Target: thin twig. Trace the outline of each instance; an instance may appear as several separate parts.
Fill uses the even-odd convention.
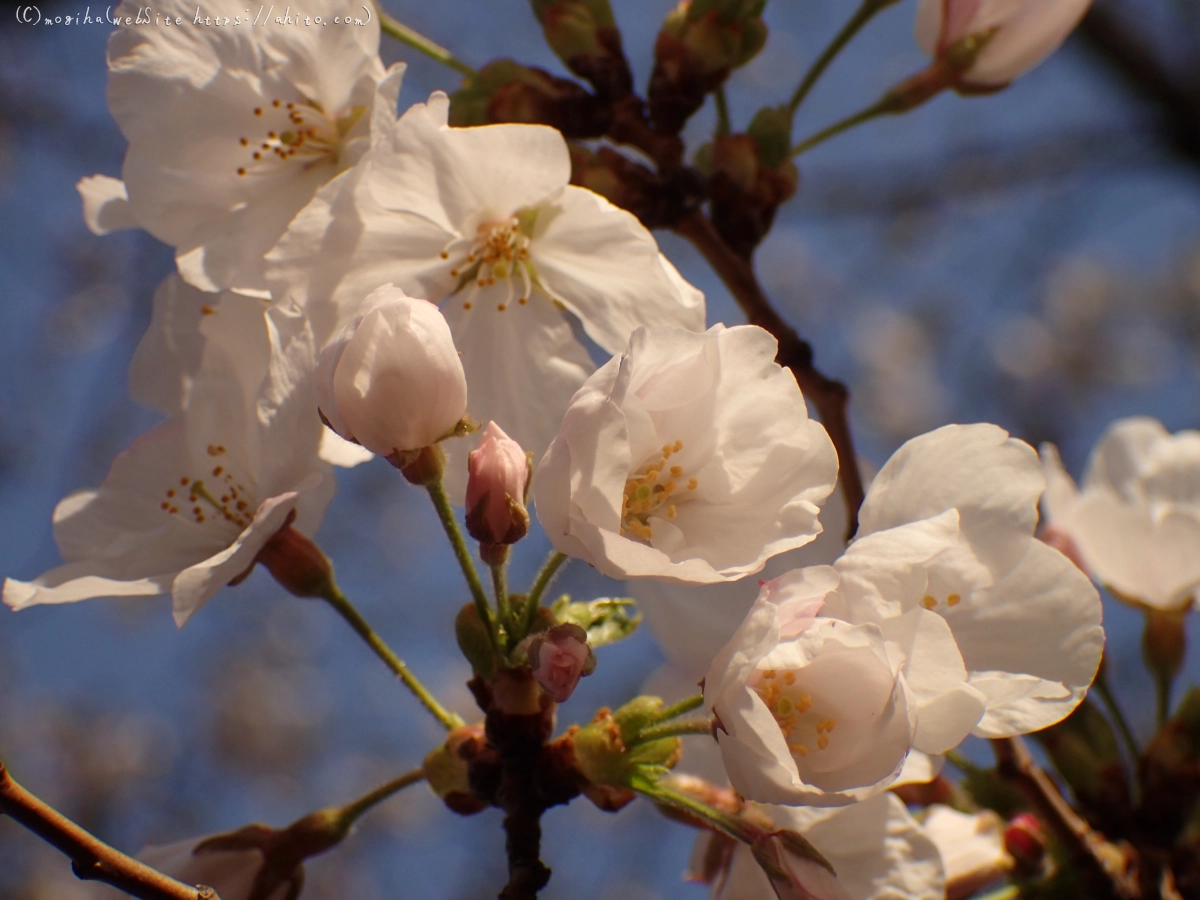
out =
[[[376,654],[442,725],[448,730],[465,724],[461,718],[443,707],[406,665],[377,634],[340,590],[334,587],[323,598],[343,617]]]
[[[424,769],[416,769],[378,787],[356,800],[340,809],[341,816],[347,825],[352,824],[367,812],[405,788],[423,781],[426,777]]]
[[[998,773],[1019,788],[1033,806],[1038,815],[1051,829],[1075,868],[1092,888],[1088,896],[1100,900],[1106,898],[1133,900],[1142,896],[1136,877],[1130,870],[1123,851],[1108,842],[1097,832],[1068,804],[1046,772],[1037,765],[1023,739],[1014,737],[991,741],[997,762]]]
[[[501,651],[498,638],[496,617],[490,605],[483,585],[457,521],[441,480],[425,485],[473,597],[481,621],[487,625],[492,645],[497,652]]]
[[[375,8],[379,17],[381,31],[393,38],[417,50],[470,78],[476,77],[479,72],[456,58],[448,49],[425,37],[397,20],[388,14],[376,3]]]
[[[675,227],[676,232],[691,242],[702,254],[727,287],[745,314],[749,323],[764,328],[780,342],[776,361],[792,370],[803,393],[814,405],[837,451],[841,482],[848,513],[847,540],[857,532],[859,506],[863,503],[864,490],[856,459],[847,413],[849,392],[843,384],[828,378],[815,368],[813,348],[774,309],[758,281],[751,261],[737,254],[726,244],[709,219],[701,211],[693,211],[682,218]]]
[[[688,735],[710,735],[712,730],[712,722],[708,719],[692,719],[665,723],[649,727],[639,732],[632,742],[634,744],[640,744],[667,738]]]
[[[72,861],[73,872],[81,879],[103,882],[142,900],[220,900],[213,888],[188,886],[108,846],[16,783],[0,762],[0,811],[66,854]]]
[[[537,575],[527,598],[525,613],[524,631],[527,632],[532,625],[538,609],[546,590],[560,568],[569,558],[564,554],[555,551],[546,561]]]
[[[827,68],[845,47],[874,16],[885,8],[895,4],[899,0],[865,0],[859,8],[817,59],[804,77],[789,101],[787,106],[789,113],[794,114]]]

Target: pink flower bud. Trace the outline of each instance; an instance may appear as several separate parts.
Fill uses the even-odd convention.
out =
[[[510,544],[521,539],[527,532],[530,520],[525,503],[531,468],[530,460],[519,444],[510,438],[494,421],[484,430],[480,446],[468,456],[469,475],[466,492],[467,529],[481,543],[489,545]]]
[[[1037,65],[1059,47],[1091,6],[1091,0],[920,0],[917,12],[916,35],[921,48],[939,61],[949,60],[958,71],[956,86],[960,89],[990,90],[1003,87],[1020,75]]]
[[[1039,820],[1031,813],[1020,813],[1010,821],[1003,834],[1005,848],[1015,861],[1019,872],[1028,877],[1039,871],[1047,851],[1047,841]]]
[[[384,457],[403,456],[433,444],[452,433],[465,414],[467,391],[464,371],[447,323],[435,304],[424,299],[414,299],[389,283],[368,295],[356,316],[321,354],[315,377],[319,410],[331,428],[340,435]]]
[[[596,662],[595,657],[587,642],[587,633],[579,626],[568,623],[557,625],[542,635],[538,635],[530,642],[528,654],[534,677],[555,702],[562,703],[571,696],[581,677],[593,673]]]

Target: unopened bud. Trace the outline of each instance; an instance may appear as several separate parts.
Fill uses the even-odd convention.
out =
[[[455,621],[455,632],[458,645],[464,656],[471,665],[475,673],[486,681],[490,681],[495,671],[498,661],[489,625],[482,620],[475,603],[467,603],[459,612]]]
[[[528,645],[528,659],[536,680],[556,703],[565,702],[573,693],[581,677],[592,674],[596,665],[596,657],[587,642],[587,632],[578,625],[568,623],[555,626],[548,631],[534,636]]]
[[[589,724],[573,734],[576,763],[581,774],[594,785],[628,786],[632,778],[642,768],[660,769],[671,768],[679,761],[682,743],[678,737],[669,737],[643,742],[637,742],[637,735],[654,721],[663,708],[662,699],[641,695],[615,711],[601,708]]]
[[[547,43],[571,71],[589,81],[603,99],[613,99],[628,95],[632,89],[632,76],[623,52],[621,37],[608,0],[533,0],[534,12],[542,26]]]
[[[1013,818],[1005,829],[1003,837],[1005,849],[1014,860],[1017,873],[1024,877],[1030,877],[1040,872],[1047,850],[1046,837],[1037,818],[1029,813],[1021,813]]]
[[[943,0],[920,0],[916,15],[916,37],[921,49],[937,60],[949,60],[956,69],[956,88],[966,92],[1001,88],[1039,63],[1060,46],[1086,13],[1092,0]]]
[[[491,422],[485,430],[479,447],[470,453],[468,461],[469,474],[466,492],[466,525],[470,534],[483,545],[512,544],[524,537],[529,528],[530,518],[525,505],[532,468],[531,460],[516,441],[512,440],[495,422]]]
[[[655,63],[648,94],[651,117],[657,131],[673,134],[678,133],[691,115],[703,104],[705,96],[719,87],[733,69],[746,64],[763,48],[767,38],[767,27],[760,17],[765,0],[682,0],[666,18],[655,45]]]
[[[375,453],[405,463],[420,450],[455,433],[465,415],[467,391],[465,375],[446,320],[433,302],[412,298],[389,283],[368,295],[356,316],[321,354],[315,376],[319,410],[326,421],[340,436],[358,443]]]
[[[450,126],[461,127],[501,123],[545,124],[557,129],[570,139],[596,138],[607,132],[612,120],[611,108],[575,81],[557,77],[543,70],[523,65],[509,59],[500,59],[490,63],[464,81],[463,87],[452,96],[449,120]]]
[[[289,515],[284,527],[265,544],[256,558],[288,592],[298,597],[308,598],[325,596],[334,584],[332,565],[317,545],[309,538],[291,526],[296,516],[294,509]]]

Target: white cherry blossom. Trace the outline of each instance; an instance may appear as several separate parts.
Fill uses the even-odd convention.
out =
[[[1063,468],[1055,447],[1044,444],[1042,454],[1048,485],[1042,507],[1052,532],[1068,537],[1091,575],[1124,600],[1161,610],[1179,610],[1194,602],[1200,582],[1200,431],[1181,431],[1171,436],[1157,420],[1140,417],[1119,420],[1111,425],[1092,452],[1080,490]]]
[[[945,619],[968,673],[967,683],[986,698],[986,710],[972,732],[980,737],[998,738],[1040,730],[1062,719],[1080,703],[1098,668],[1104,641],[1100,599],[1086,578],[1065,556],[1033,537],[1039,496],[1045,485],[1034,450],[994,425],[944,426],[905,443],[878,473],[861,508],[859,535],[835,565],[841,577],[841,590],[826,606],[824,614],[858,624],[887,622],[923,608]]]
[[[1078,24],[1091,5],[1091,0],[920,0],[916,16],[916,39],[922,50],[935,58],[942,58],[963,42],[974,41],[980,47],[965,69],[958,74],[959,86],[968,89],[984,90],[1002,87],[1041,62],[1058,48]]]
[[[822,426],[808,417],[803,398],[792,374],[775,363],[776,340],[757,326],[716,327],[700,334],[674,328],[639,328],[630,339],[628,349],[596,372],[573,398],[559,432],[534,474],[534,494],[538,515],[553,545],[563,553],[581,558],[612,578],[657,577],[692,583],[710,583],[736,579],[760,570],[769,557],[812,541],[819,532],[818,507],[832,491],[837,472],[836,452]]]
[[[128,381],[131,396],[138,402],[168,417],[178,414],[187,406],[194,380],[200,368],[207,339],[202,323],[228,305],[238,307],[227,315],[249,316],[254,322],[267,309],[264,301],[229,292],[211,293],[192,287],[174,272],[158,286],[154,295],[150,325],[135,351],[130,367]],[[265,378],[271,359],[269,330],[252,325],[240,331],[225,333],[223,338],[231,346],[238,341],[238,348],[234,353],[244,365],[252,364],[258,368],[252,373],[247,373],[247,382],[260,382]],[[373,458],[374,454],[359,445],[346,441],[329,428],[324,427],[319,448],[320,459],[341,467],[352,467]]]
[[[962,741],[982,715],[985,698],[966,684],[966,671],[945,621],[921,608],[879,624],[853,624],[824,616],[826,604],[838,606],[839,574],[833,567],[808,567],[766,583],[745,621],[711,665],[704,684],[706,706],[716,717],[716,735],[731,784],[745,797],[764,803],[841,805],[873,794],[897,781],[911,748],[938,754]]]
[[[124,184],[102,176],[80,182],[87,224],[97,233],[136,224],[175,248],[179,270],[190,283],[205,290],[265,291],[262,258],[320,187],[355,162],[373,139],[393,123],[403,65],[385,71],[378,54],[379,20],[348,0],[311,0],[300,17],[321,17],[323,23],[304,25],[271,21],[254,23],[247,7],[236,0],[213,0],[201,13],[240,24],[219,27],[192,24],[198,8],[181,0],[171,0],[153,9],[156,15],[184,18],[183,25],[121,24],[111,36],[108,49],[110,110],[130,143],[123,169]],[[125,0],[113,13],[120,18],[140,12],[133,0]],[[361,20],[365,25],[334,23],[334,19]]]
[[[851,900],[944,900],[944,876],[937,846],[894,794],[885,793],[857,804],[842,808],[806,809],[753,804],[753,808],[769,816],[777,826],[800,833],[829,861],[837,875],[837,886]],[[770,883],[747,845],[729,842],[722,848],[722,839],[709,832],[698,837],[693,856],[692,872],[710,881],[710,900],[766,900],[773,895]]]
[[[253,303],[225,303],[201,324],[207,341],[182,412],[140,437],[117,457],[100,488],[76,492],[59,503],[54,514],[55,537],[65,563],[29,583],[8,579],[3,589],[3,601],[15,610],[38,604],[72,602],[97,597],[172,593],[175,619],[180,626],[219,590],[252,567],[261,548],[295,515],[294,527],[308,535],[315,530],[335,488],[328,465],[316,457],[322,433],[312,386],[313,344],[307,322],[298,310]],[[255,343],[264,350],[266,362],[246,348]],[[247,340],[254,334],[266,336],[262,341]]]
[[[513,124],[453,129],[447,126],[448,98],[435,92],[426,104],[413,105],[353,172],[319,192],[270,255],[269,282],[277,296],[290,295],[307,308],[320,342],[349,318],[362,297],[387,281],[441,304],[463,358],[470,394],[468,414],[478,421],[492,420],[537,458],[546,450],[571,397],[595,367],[572,329],[575,323],[606,352],[620,352],[638,325],[673,325],[693,330],[704,328],[703,296],[680,277],[636,218],[588,190],[569,185],[571,160],[562,134],[545,126]],[[448,477],[465,476],[465,460],[451,461]],[[462,440],[454,452],[465,453],[474,443]]]
[[[1012,869],[1013,861],[1005,850],[1003,821],[992,811],[971,814],[963,813],[943,805],[932,805],[922,821],[923,831],[936,845],[944,866],[948,896],[966,898],[974,895],[983,888],[1005,876]]]

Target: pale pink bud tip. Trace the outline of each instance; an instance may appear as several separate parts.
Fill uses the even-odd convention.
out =
[[[510,438],[494,421],[484,430],[480,446],[469,455],[468,465],[469,473],[466,493],[467,525],[469,533],[484,545],[514,544],[528,532],[529,518],[525,503],[531,468],[529,458],[519,444]]]
[[[1005,849],[1014,859],[1022,872],[1032,874],[1040,868],[1047,851],[1047,842],[1039,820],[1030,813],[1021,813],[1012,819],[1006,828],[1003,835]]]
[[[555,702],[562,703],[571,696],[582,676],[591,674],[595,667],[595,657],[587,642],[587,633],[579,626],[567,623],[556,626],[544,634],[536,636],[531,642],[529,648],[529,660],[535,678]]]

